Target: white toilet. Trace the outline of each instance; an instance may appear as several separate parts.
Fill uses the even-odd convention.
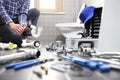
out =
[[[76,22],[68,23],[59,23],[55,24],[56,29],[62,34],[67,33],[74,32],[75,31],[79,31],[84,28],[84,24],[82,23],[81,22],[79,18],[79,16],[82,11],[85,7],[85,3],[84,3],[81,8],[79,12],[78,16],[76,20]]]
[[[84,28],[84,24],[79,24],[81,23],[77,24],[79,23],[59,23],[55,25],[56,29],[62,34],[64,33],[68,33],[76,31],[80,31],[81,28]]]

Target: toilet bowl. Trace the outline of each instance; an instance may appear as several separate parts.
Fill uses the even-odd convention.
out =
[[[84,24],[76,23],[59,23],[55,25],[56,29],[62,34],[64,33],[68,33],[76,31],[80,31],[83,27],[84,29]]]
[[[55,26],[58,32],[60,32],[64,37],[68,37],[63,35],[67,35],[67,33],[69,37],[70,36],[69,33],[70,33],[74,34],[72,33],[76,34],[76,30],[78,34],[78,31],[81,31],[82,30],[83,32],[84,28],[84,23],[82,23],[79,17],[82,11],[85,7],[86,6],[85,3],[84,3],[81,8],[79,12],[75,22],[67,23],[59,23],[55,24]]]

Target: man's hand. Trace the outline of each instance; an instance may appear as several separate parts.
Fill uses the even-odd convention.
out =
[[[24,31],[30,31],[32,29],[26,26],[22,26],[24,27]]]
[[[19,24],[15,24],[14,22],[10,22],[9,24],[10,28],[14,30],[16,33],[20,35],[24,32],[25,28],[24,26],[23,28],[23,26]]]

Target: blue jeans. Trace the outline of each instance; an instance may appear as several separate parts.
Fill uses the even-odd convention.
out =
[[[20,47],[22,43],[22,39],[26,37],[31,35],[30,31],[26,32],[25,32],[21,35],[19,35],[14,31],[11,29],[10,28],[7,24],[3,23],[3,22],[0,18],[0,37],[2,38],[2,42],[4,43],[8,43],[11,42],[18,45],[18,47]],[[31,20],[32,25],[35,25],[36,27],[37,23],[40,13],[41,12],[37,9],[33,8],[34,9],[30,9],[28,12],[27,18],[28,16],[27,21],[30,21]],[[16,21],[12,20],[16,23],[18,23],[18,21]]]

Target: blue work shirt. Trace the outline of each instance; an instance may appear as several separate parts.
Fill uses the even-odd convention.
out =
[[[0,18],[7,24],[12,21],[16,19],[18,20],[20,24],[25,24],[27,19],[27,15],[29,8],[30,4],[30,0],[0,0]]]

